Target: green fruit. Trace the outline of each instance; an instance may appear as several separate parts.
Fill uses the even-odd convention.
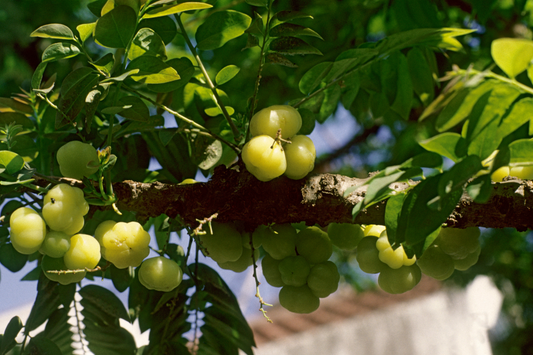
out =
[[[289,224],[276,224],[263,231],[263,240],[262,245],[265,251],[275,259],[280,260],[290,256],[296,255],[296,247],[297,231]]]
[[[518,166],[516,167],[511,167],[510,170],[509,175],[517,177],[524,180],[529,180],[533,179],[533,166]]]
[[[355,249],[364,236],[364,232],[362,227],[358,224],[344,223],[329,223],[327,232],[332,244],[343,250],[351,250]]]
[[[50,230],[47,234],[39,250],[42,254],[47,255],[53,258],[58,258],[63,257],[65,253],[69,250],[70,246],[70,236],[63,232],[61,232]]]
[[[479,241],[480,231],[478,227],[472,227],[463,229],[455,228],[442,228],[437,238],[434,242],[434,244],[438,245],[443,251],[454,259],[463,259],[476,250],[479,246]]]
[[[326,262],[314,265],[311,269],[307,279],[307,284],[315,296],[321,298],[325,298],[338,289],[340,279],[340,275],[338,271],[337,267],[334,263],[330,261],[326,261]]]
[[[70,247],[63,257],[65,264],[68,269],[72,270],[85,269],[85,268],[92,269],[96,267],[101,258],[100,245],[94,237],[86,234],[76,234],[70,238]]]
[[[309,313],[313,312],[319,308],[320,302],[319,298],[313,294],[310,288],[306,285],[298,287],[292,286],[285,286],[280,290],[279,297],[279,301],[282,307],[294,313]]]
[[[398,294],[406,292],[414,288],[419,282],[421,278],[421,270],[416,264],[409,266],[403,266],[398,269],[394,269],[387,267],[380,272],[378,279],[379,286],[386,292],[392,294]]]
[[[43,200],[43,217],[50,229],[57,231],[62,231],[68,234],[74,234],[80,231],[83,226],[83,216],[87,214],[89,207],[88,203],[84,199],[83,191],[79,188],[73,187],[67,184],[58,184],[51,189],[45,196]]]
[[[46,236],[46,224],[39,214],[30,208],[26,207],[20,207],[11,214],[10,221],[10,239],[15,250],[22,254],[29,255],[39,250]]]
[[[454,270],[454,261],[448,254],[444,253],[440,247],[436,245],[433,245],[429,247],[417,261],[417,263],[423,273],[429,276],[438,280],[444,280],[448,278],[453,274]]]
[[[98,171],[99,165],[98,153],[94,147],[89,144],[78,141],[71,141],[62,146],[57,153],[57,160],[59,164],[60,170],[63,176],[81,180],[84,176],[88,176]]]
[[[379,251],[376,246],[376,242],[378,238],[372,236],[363,238],[358,245],[356,253],[356,259],[358,263],[361,270],[366,273],[373,274],[381,272],[384,269],[389,267],[379,259]]]
[[[164,292],[168,292],[174,289],[182,282],[183,272],[179,265],[174,261],[161,256],[146,259],[141,265],[138,272],[139,281],[142,285],[149,289]]]
[[[327,261],[332,256],[332,244],[327,233],[323,231],[319,228],[314,226],[310,226],[300,231],[297,236],[296,243],[296,249],[298,254],[306,258],[309,263],[315,264]]]
[[[477,263],[481,250],[481,246],[479,246],[476,250],[463,259],[453,259],[454,267],[456,269],[460,271],[465,271]]]
[[[280,176],[286,171],[287,165],[286,157],[281,144],[273,139],[272,137],[265,135],[261,135],[251,139],[243,148],[242,153],[242,158],[247,170],[259,180],[266,182]]]
[[[410,259],[407,256],[403,248],[401,245],[395,249],[392,248],[388,239],[387,232],[383,231],[380,236],[376,242],[376,247],[379,251],[379,259],[390,267],[390,268],[397,269],[405,265],[411,265],[415,263],[416,259],[414,257]]]
[[[250,122],[250,132],[252,136],[267,135],[276,139],[278,130],[281,129],[282,137],[289,138],[295,135],[300,129],[302,125],[302,119],[297,110],[290,106],[286,105],[275,105],[263,109],[254,114]]]
[[[281,276],[282,281],[285,285],[294,286],[304,286],[307,282],[307,278],[309,274],[310,270],[310,265],[304,257],[300,256],[290,256],[285,258],[280,262],[278,266]]]
[[[374,236],[379,238],[379,237],[384,230],[386,230],[386,227],[382,225],[367,225],[364,230],[364,235],[365,237],[370,236]]]
[[[150,236],[138,222],[131,222],[127,223],[123,222],[105,221],[98,226],[95,232],[95,237],[100,244],[102,256],[107,260],[115,265],[118,269],[123,269],[131,266],[135,267],[139,266],[144,259],[149,255],[150,250],[149,248]]]
[[[203,230],[207,233],[199,236],[199,238],[203,246],[207,251],[208,255],[214,260],[219,263],[232,262],[237,261],[241,256],[243,251],[242,240],[242,236],[233,223],[229,223],[211,222],[213,235],[208,225],[204,225]]]
[[[307,174],[313,170],[316,156],[316,150],[313,142],[309,137],[301,135],[297,135],[292,137],[290,145],[289,143],[283,145],[285,153],[287,166],[284,174],[291,179],[295,179],[296,180],[304,178]]]
[[[47,255],[44,255],[41,263],[41,267],[45,276],[50,280],[58,282],[63,285],[80,282],[86,275],[86,272],[84,271],[73,273],[50,273],[50,271],[70,270],[65,264],[63,258],[53,258]]]
[[[262,260],[262,264],[261,265],[263,274],[268,284],[274,287],[280,287],[285,286],[282,280],[280,271],[279,270],[279,265],[281,262],[281,260],[277,260],[273,258],[267,253]]]
[[[263,234],[264,230],[268,228],[267,226],[261,225],[256,228],[256,230],[252,233],[247,233],[249,232],[242,233],[243,241],[243,247],[247,249],[251,249],[252,245],[250,243],[250,236],[251,236],[254,250],[255,249],[259,249],[260,248],[262,244]]]
[[[243,272],[248,269],[248,267],[252,265],[254,259],[256,262],[259,258],[260,254],[258,249],[254,249],[254,253],[253,254],[254,258],[252,260],[252,254],[251,249],[244,249],[241,256],[238,260],[232,262],[218,263],[219,267],[223,269],[230,270],[239,273]]]

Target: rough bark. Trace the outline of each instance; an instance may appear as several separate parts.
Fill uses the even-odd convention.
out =
[[[267,182],[260,182],[244,169],[235,166],[231,169],[218,168],[209,182],[189,185],[181,185],[158,183],[143,183],[128,181],[114,184],[120,210],[136,211],[140,219],[159,215],[163,213],[173,218],[179,215],[183,221],[193,227],[198,225],[197,221],[218,213],[218,221],[241,221],[251,229],[260,224],[274,223],[295,223],[304,221],[308,224],[318,224],[324,226],[332,222],[352,222],[351,210],[364,196],[364,188],[359,189],[346,198],[342,195],[348,187],[362,183],[365,179],[358,179],[332,174],[323,174],[310,176],[305,179],[296,181],[283,177]],[[522,230],[533,228],[533,181],[509,180],[505,182],[493,184],[493,192],[488,202],[484,204],[475,203],[465,194],[446,222],[448,226],[461,228],[476,226],[492,228],[512,227]],[[361,212],[355,220],[357,224],[384,224],[385,201]],[[405,188],[403,184],[395,184],[394,188],[398,190]]]

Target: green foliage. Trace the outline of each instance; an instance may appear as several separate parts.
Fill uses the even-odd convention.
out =
[[[0,101],[0,190],[4,202],[0,232],[0,263],[14,273],[30,261],[43,262],[39,253],[27,256],[16,252],[10,239],[7,220],[18,207],[39,205],[40,196],[24,194],[31,189],[44,195],[60,177],[56,156],[62,144],[76,139],[100,148],[98,171],[79,182],[91,205],[117,207],[112,183],[124,180],[178,183],[200,172],[209,177],[219,165],[230,165],[249,138],[249,120],[258,109],[273,104],[291,104],[303,117],[299,134],[310,134],[318,123],[325,124],[341,109],[349,110],[361,131],[358,146],[339,150],[338,157],[349,151],[363,161],[359,174],[380,169],[365,182],[366,196],[353,210],[353,215],[386,200],[385,223],[392,248],[403,246],[407,254],[421,256],[437,237],[442,225],[465,193],[477,203],[487,202],[492,189],[491,174],[502,166],[521,167],[533,165],[533,122],[530,114],[532,107],[533,49],[530,38],[501,38],[502,27],[493,19],[519,18],[531,10],[521,1],[508,8],[498,2],[471,1],[472,15],[442,2],[380,1],[348,1],[324,3],[255,0],[209,2],[141,1],[135,0],[91,1],[85,14],[72,2],[56,4],[57,18],[31,8],[31,18],[22,18],[12,0],[4,5],[13,22],[0,36],[0,87],[4,96]],[[118,292],[129,291],[128,311],[111,291],[95,285],[60,285],[45,278],[40,265],[24,279],[38,281],[38,295],[26,323],[15,316],[6,328],[0,342],[0,353],[38,353],[73,354],[75,345],[85,346],[95,353],[116,354],[189,353],[187,333],[193,332],[197,354],[253,354],[254,338],[235,297],[218,272],[195,260],[175,232],[186,229],[191,233],[190,244],[199,240],[192,227],[162,215],[147,221],[144,214],[124,210],[122,216],[110,210],[91,213],[82,232],[92,234],[101,220],[138,221],[154,227],[158,253],[177,262],[186,274],[182,283],[169,293],[150,291],[140,284],[135,268],[120,269],[102,261],[98,270],[88,270],[88,279],[109,278]],[[357,254],[367,272],[383,272],[374,241],[366,239]],[[150,330],[150,344],[137,350],[131,334],[120,326],[119,319],[139,322],[142,331]],[[474,12],[487,31],[477,49],[474,44],[480,34],[468,28],[451,28],[472,20]],[[17,63],[24,78],[7,87],[10,72],[4,63]],[[507,279],[530,288],[530,281],[515,280],[509,262],[502,271]],[[395,279],[395,272],[386,269],[381,283],[392,292],[402,292],[383,279]],[[275,225],[265,249],[279,247]],[[17,344],[19,332],[26,337],[46,322],[45,330]],[[401,270],[417,284],[419,273],[415,268]],[[390,143],[375,137],[374,132],[390,132]],[[521,254],[520,268],[526,274],[529,258]],[[493,250],[498,268],[503,262],[502,250]],[[157,160],[162,169],[149,170],[151,158]],[[22,61],[30,51],[36,57],[30,65]],[[357,283],[348,271],[339,268],[347,280]],[[82,336],[85,344],[75,344],[72,335]],[[19,43],[35,46],[25,53]],[[51,186],[37,185],[36,179],[49,182]],[[346,197],[361,186],[346,189]],[[387,151],[379,161],[371,157]],[[21,86],[23,94],[11,94]],[[59,22],[41,25],[47,19]],[[343,171],[354,174],[346,164]],[[523,19],[531,26],[532,17]]]

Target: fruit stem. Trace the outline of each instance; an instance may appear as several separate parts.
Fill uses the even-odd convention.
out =
[[[269,323],[273,323],[273,321],[268,317],[267,312],[264,308],[265,305],[268,306],[272,307],[272,305],[265,302],[264,301],[260,294],[260,290],[259,289],[260,283],[258,279],[257,272],[257,261],[255,257],[253,242],[253,235],[251,232],[249,235],[249,240],[251,248],[252,263],[253,267],[253,276],[255,281],[256,287],[256,291],[255,298],[256,296],[259,300],[260,307],[259,308],[265,318]]]
[[[210,78],[208,73],[201,59],[192,43],[189,38],[182,22],[180,14],[175,14],[175,17],[180,28],[181,33],[185,40],[189,49],[193,55],[205,78],[214,96],[215,100],[214,100],[217,105],[221,110],[233,133],[235,141],[237,142],[241,140],[242,136],[239,131],[235,124],[231,118],[227,110],[218,93],[217,89]]]

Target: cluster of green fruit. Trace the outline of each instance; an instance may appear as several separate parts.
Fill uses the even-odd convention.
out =
[[[465,271],[477,262],[481,248],[479,242],[480,230],[476,227],[464,229],[448,228],[442,228],[439,235],[417,261],[414,257],[409,259],[401,246],[393,250],[388,240],[385,226],[369,225],[363,230],[364,237],[357,246],[356,258],[362,271],[372,274],[379,273],[378,284],[386,292],[395,294],[409,291],[417,285],[421,278],[422,273],[439,280],[449,279],[455,269]]]
[[[298,111],[291,106],[283,105],[274,105],[257,112],[250,121],[250,132],[253,138],[243,146],[242,157],[248,171],[261,181],[269,181],[284,174],[291,179],[301,179],[313,170],[316,156],[316,151],[312,140],[304,135],[297,135],[302,125],[302,119]]]
[[[267,282],[274,287],[281,287],[279,294],[279,301],[282,306],[291,312],[300,313],[310,313],[316,310],[320,304],[320,298],[325,298],[337,290],[340,279],[336,264],[328,260],[331,256],[333,251],[332,243],[327,233],[315,226],[307,227],[298,231],[289,224],[280,224],[269,227],[261,226],[255,230],[254,235],[258,235],[258,239],[262,239],[262,246],[266,253],[262,261],[262,271]]]
[[[38,251],[43,255],[41,266],[47,278],[62,284],[79,283],[86,275],[87,270],[94,269],[103,257],[120,269],[142,265],[139,270],[139,279],[146,288],[162,291],[169,291],[179,285],[183,274],[178,264],[169,259],[158,257],[145,260],[149,253],[150,236],[138,222],[126,222],[104,221],[96,228],[95,237],[80,233],[84,225],[84,217],[90,209],[81,189],[65,184],[57,184],[45,196],[43,202],[42,215],[27,207],[22,207],[13,212],[10,218],[10,239],[13,246],[19,253],[29,255]]]
[[[198,235],[203,248],[207,253],[221,268],[239,273],[245,271],[248,267],[252,265],[254,259],[258,261],[259,255],[259,248],[262,243],[258,240],[254,240],[253,249],[250,244],[250,234],[245,232],[240,232],[234,223],[221,223],[213,221],[210,228],[205,228],[205,234]],[[252,249],[254,254],[252,260]]]

